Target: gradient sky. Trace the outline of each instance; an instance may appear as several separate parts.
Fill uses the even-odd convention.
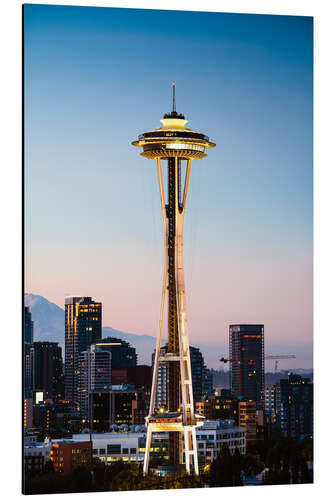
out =
[[[89,295],[103,302],[103,325],[129,332],[156,335],[161,287],[163,252],[162,221],[156,171],[153,161],[142,158],[130,143],[140,133],[157,127],[163,114],[171,109],[171,81],[176,80],[177,110],[185,114],[189,127],[206,133],[217,145],[206,158],[193,163],[185,231],[185,267],[191,345],[209,344],[221,345],[222,354],[226,353],[230,323],[265,323],[266,354],[293,353],[297,355],[294,367],[312,367],[312,159],[313,23],[310,17],[227,14],[61,6],[25,5],[25,143],[26,291],[42,295],[61,306],[66,294]]]

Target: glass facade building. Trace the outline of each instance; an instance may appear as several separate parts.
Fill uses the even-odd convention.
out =
[[[31,344],[33,341],[33,325],[32,316],[30,311],[28,307],[24,307],[24,343]]]
[[[113,369],[117,369],[125,367],[133,366],[137,366],[137,358],[136,349],[127,342],[123,340],[117,338],[111,337],[107,337],[102,339],[98,342],[96,342],[96,347],[100,349],[108,351],[112,353],[112,365]]]
[[[112,367],[112,356],[110,352],[96,349],[96,345],[92,345],[88,350],[81,352],[79,356],[78,379],[78,400],[82,419],[91,419],[92,394],[93,392],[102,390],[106,387],[111,385]]]
[[[65,394],[67,399],[78,404],[78,394],[79,356],[80,352],[87,350],[91,345],[101,339],[102,323],[102,303],[93,301],[91,297],[66,297],[65,302]]]
[[[313,385],[308,378],[304,378],[299,375],[290,373],[288,379],[281,379],[276,387],[277,420],[281,434],[284,436],[298,439],[303,436],[313,436]]]
[[[25,344],[24,349],[24,392],[26,397],[32,397],[35,391],[43,392],[44,398],[56,399],[64,397],[64,385],[62,359],[62,350],[57,342],[46,342],[35,342],[31,344]]]
[[[230,370],[230,384],[233,396],[242,396],[248,399],[256,402],[257,409],[264,409],[264,391],[265,383],[264,360],[264,325],[260,324],[256,325],[253,324],[249,325],[244,324],[240,325],[229,325],[229,348]]]
[[[43,391],[46,398],[56,399],[64,397],[63,367],[62,369],[62,348],[55,342],[36,342],[32,343],[33,355],[34,390]]]

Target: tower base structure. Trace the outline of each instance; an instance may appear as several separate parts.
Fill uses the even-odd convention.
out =
[[[146,417],[147,434],[146,441],[145,453],[143,470],[144,474],[147,474],[149,466],[149,459],[153,432],[174,432],[181,433],[183,437],[183,443],[181,457],[184,453],[185,459],[185,467],[187,472],[191,473],[193,469],[195,474],[199,475],[198,458],[196,440],[196,427],[203,425],[204,417],[200,415],[195,415],[194,422],[190,425],[184,425],[182,415],[181,413],[165,412],[160,412],[157,414]]]

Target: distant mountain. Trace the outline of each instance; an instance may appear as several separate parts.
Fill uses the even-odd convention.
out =
[[[42,296],[29,293],[25,295],[25,306],[28,306],[32,314],[32,318],[34,322],[34,341],[43,341],[58,342],[64,351],[64,327],[65,321],[64,310],[55,304],[49,301]],[[138,362],[141,364],[151,364],[151,359],[152,353],[155,348],[156,340],[154,337],[147,335],[139,335],[123,332],[107,326],[102,328],[102,338],[111,336],[119,338],[130,343],[136,348],[138,356]]]
[[[42,296],[29,293],[30,294],[25,294],[25,306],[28,306],[32,314],[32,319],[34,323],[34,341],[43,341],[58,342],[64,348],[64,323],[65,321],[64,310],[55,304],[49,301]]]

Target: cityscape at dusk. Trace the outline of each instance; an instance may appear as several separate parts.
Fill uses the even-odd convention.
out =
[[[26,234],[25,291],[41,295],[63,308],[64,296],[73,294],[97,296],[104,304],[103,325],[127,332],[156,336],[161,286],[163,253],[160,204],[155,167],[138,155],[129,144],[141,131],[154,129],[171,105],[171,81],[176,80],[178,109],[189,119],[189,127],[205,131],[217,145],[203,162],[193,165],[184,238],[189,326],[192,343],[222,344],[222,354],[227,349],[228,325],[237,322],[266,324],[266,348],[269,353],[291,352],[298,356],[292,368],[312,368],[312,19],[303,17],[244,15],[27,5],[25,9],[26,166]],[[160,50],[166,43],[169,51],[160,58]],[[198,72],[198,63],[204,58],[204,70]]]
[[[301,17],[59,6],[29,4],[24,6],[25,234],[24,380],[23,397],[25,494],[39,493],[309,483],[313,481],[313,279],[312,194],[313,18]]]

